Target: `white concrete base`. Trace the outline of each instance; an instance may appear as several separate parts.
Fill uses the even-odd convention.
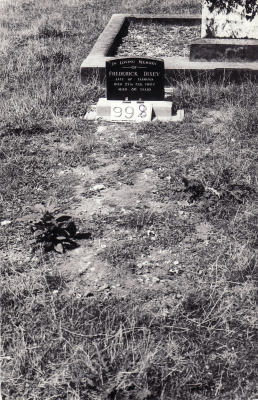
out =
[[[244,7],[238,5],[235,10],[227,14],[225,10],[216,9],[212,12],[209,11],[208,4],[204,0],[202,8],[202,22],[201,37],[206,38],[210,37],[217,38],[245,39],[258,39],[258,13],[252,21],[246,20],[246,12]]]
[[[169,121],[178,122],[183,120],[184,116],[184,110],[178,110],[176,115],[172,116],[172,102],[166,101],[152,101],[153,109],[153,117],[152,121]],[[94,120],[99,119],[109,121],[111,120],[111,102],[113,105],[114,101],[106,100],[106,98],[100,98],[97,104],[96,109],[91,110],[85,115],[84,120]]]
[[[154,115],[154,117],[170,117],[172,114],[172,102],[166,101],[151,101]],[[100,117],[110,116],[111,114],[111,105],[116,102],[115,101],[111,101],[106,99],[107,98],[100,98],[97,104],[97,116]],[[118,104],[122,102],[117,100]]]
[[[151,122],[159,121],[164,122],[182,122],[184,118],[184,110],[178,110],[176,115],[168,117],[155,117]],[[103,120],[110,121],[111,119],[111,117],[110,116],[102,117],[98,117],[96,111],[89,111],[91,112],[87,112],[84,118],[84,119],[89,121],[92,120]]]

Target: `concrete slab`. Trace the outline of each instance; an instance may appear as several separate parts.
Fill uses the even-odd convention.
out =
[[[258,62],[258,40],[254,39],[233,39],[205,38],[203,39],[198,39],[191,43],[190,48],[190,61],[227,62],[239,62],[243,63],[250,62]]]
[[[88,82],[88,78],[94,75],[98,76],[101,80],[105,80],[105,69],[106,61],[114,57],[115,51],[119,44],[121,38],[127,34],[128,28],[131,21],[137,21],[145,23],[152,21],[181,25],[191,26],[196,25],[201,25],[202,18],[201,15],[171,15],[127,14],[114,14],[105,29],[99,37],[88,57],[84,60],[81,66],[81,80],[84,85]],[[213,62],[205,61],[192,61],[187,58],[181,57],[163,57],[165,65],[165,77],[166,83],[170,83],[174,79],[178,80],[183,79],[188,76],[199,78],[208,74],[216,79],[221,76],[229,75],[231,79],[237,79],[246,73],[249,78],[254,75],[258,75],[258,61],[241,62],[223,61],[217,61]]]

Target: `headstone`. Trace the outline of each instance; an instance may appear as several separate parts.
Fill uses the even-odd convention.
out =
[[[201,38],[192,42],[190,46],[190,61],[226,62],[237,63],[243,63],[258,62],[258,0],[204,0],[202,15],[202,29]]]
[[[202,9],[202,23],[201,38],[219,38],[242,39],[258,39],[258,0],[235,0],[231,1],[223,0],[213,0],[209,1],[205,0]]]
[[[154,120],[182,122],[184,115],[183,110],[178,110],[176,115],[172,116],[172,102],[164,100],[165,93],[164,86],[164,60],[155,58],[129,57],[124,58],[113,58],[106,61],[106,97],[99,99],[96,107],[96,111],[90,111],[86,114],[85,119],[90,120],[98,118],[116,122],[141,122]]]
[[[164,100],[164,61],[159,59],[135,57],[120,58],[122,59],[115,58],[108,61],[106,63],[107,100],[117,100],[130,101],[134,100],[151,101],[153,100],[158,101]]]

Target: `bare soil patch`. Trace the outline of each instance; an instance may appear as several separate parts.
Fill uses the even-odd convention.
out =
[[[80,131],[71,136],[71,132],[41,136],[30,141],[30,151],[44,152],[44,158],[52,161],[44,180],[45,190],[60,199],[61,212],[71,215],[80,233],[90,233],[89,237],[78,240],[78,247],[63,254],[35,252],[25,243],[29,233],[28,227],[14,222],[3,227],[6,232],[3,255],[6,286],[2,299],[8,312],[5,318],[11,318],[18,324],[27,322],[28,315],[33,315],[28,338],[34,346],[42,346],[42,338],[37,339],[47,320],[48,339],[43,341],[48,356],[43,351],[41,363],[59,359],[75,386],[82,384],[86,372],[90,379],[79,390],[91,398],[107,400],[115,390],[126,398],[148,398],[150,393],[156,398],[161,398],[162,394],[148,358],[152,356],[155,369],[167,362],[164,378],[169,385],[168,398],[184,395],[185,387],[175,385],[170,377],[176,362],[182,374],[203,398],[215,398],[214,390],[220,391],[221,378],[227,394],[244,375],[249,382],[249,393],[253,393],[255,382],[253,375],[258,363],[247,353],[242,356],[240,370],[232,360],[232,347],[237,349],[248,340],[248,349],[255,346],[256,294],[254,283],[257,278],[257,203],[256,186],[257,166],[254,140],[249,148],[243,148],[241,135],[231,123],[234,115],[231,108],[213,110],[188,111],[183,123],[169,123],[117,124],[101,121],[80,123]],[[42,398],[63,390],[55,380],[58,372],[52,363],[54,370],[44,372],[48,378],[36,377],[29,389],[36,393],[40,382]],[[73,352],[80,346],[88,347],[95,367],[91,367],[86,356],[83,374],[81,368],[82,358]],[[31,368],[21,357],[21,371],[27,377],[31,376]],[[59,340],[71,343],[71,353],[61,352]],[[43,140],[51,141],[54,157],[38,142]],[[129,352],[128,341],[138,346],[124,362],[122,354]],[[5,381],[12,370],[13,359],[8,355]],[[16,393],[24,393],[25,380],[15,387]],[[16,315],[15,301],[20,301],[24,311]],[[198,365],[197,379],[191,375],[191,364]],[[144,369],[144,382],[141,374],[134,374],[136,365]],[[169,346],[181,349],[180,353],[167,353]],[[249,135],[254,131],[246,117]],[[101,353],[110,364],[98,360]],[[225,379],[220,377],[224,368],[228,371]],[[38,190],[42,197],[46,194],[39,185]],[[20,213],[27,213],[30,207],[26,206]],[[14,333],[18,335],[16,325],[11,325]],[[58,330],[60,336],[57,344],[55,335]],[[249,327],[248,339],[245,333],[245,326]],[[12,210],[6,209],[6,220]],[[141,365],[143,350],[146,360]],[[8,334],[5,346],[9,347]],[[203,373],[203,363],[208,366]],[[251,363],[251,373],[246,367]],[[69,364],[71,356],[76,360]],[[137,386],[142,388],[139,396]],[[7,242],[7,232],[11,239]]]
[[[144,288],[165,293],[173,289],[180,300],[182,290],[189,276],[195,276],[197,280],[209,273],[209,269],[204,268],[203,254],[207,262],[208,255],[213,253],[210,263],[214,262],[214,245],[220,253],[217,241],[221,230],[205,220],[205,215],[200,212],[206,201],[190,202],[190,194],[184,193],[184,186],[181,180],[180,164],[185,166],[185,160],[189,159],[189,163],[206,158],[214,151],[209,144],[194,144],[194,140],[189,130],[188,139],[183,146],[177,133],[181,126],[177,124],[170,126],[166,136],[157,141],[157,137],[150,135],[146,147],[145,125],[135,133],[135,126],[119,125],[103,122],[95,130],[96,141],[104,147],[108,145],[113,147],[112,157],[104,155],[103,151],[96,151],[90,156],[95,159],[94,168],[87,166],[79,166],[58,173],[71,181],[75,180],[72,212],[76,219],[83,221],[84,229],[92,232],[92,240],[87,240],[78,248],[57,259],[56,266],[58,270],[71,274],[71,286],[77,285],[77,293],[82,296],[97,293],[102,290],[108,295],[124,296],[135,293]],[[199,129],[208,129],[215,134],[229,131],[223,111],[210,111],[198,121]],[[191,168],[189,172],[193,179],[201,176]]]

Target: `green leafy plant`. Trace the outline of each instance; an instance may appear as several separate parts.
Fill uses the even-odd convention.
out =
[[[38,244],[44,247],[45,251],[55,250],[59,253],[63,253],[67,249],[76,248],[79,245],[72,239],[75,238],[77,229],[75,224],[72,220],[72,216],[61,214],[53,215],[61,208],[57,207],[57,202],[52,202],[49,200],[45,206],[41,204],[36,204],[34,207],[36,213],[26,215],[18,219],[20,221],[27,221],[30,223],[31,231],[34,237],[28,241],[28,244],[37,246]]]

